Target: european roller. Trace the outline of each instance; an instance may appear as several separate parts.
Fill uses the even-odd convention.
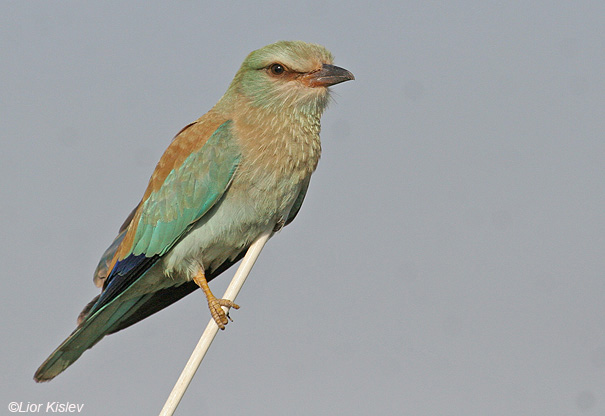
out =
[[[331,53],[322,46],[298,41],[280,41],[252,52],[247,56],[224,95],[210,111],[178,132],[159,161],[140,202],[122,226],[117,237],[104,254],[95,273],[94,281],[103,291],[84,308],[78,319],[78,327],[47,359],[35,373],[34,379],[39,382],[53,379],[105,336],[126,328],[169,305],[199,288],[204,292],[212,316],[220,328],[224,329],[229,320],[221,306],[239,308],[233,302],[215,298],[207,283],[240,260],[250,245],[263,233],[279,230],[295,218],[300,209],[321,153],[320,135],[320,118],[329,101],[330,86],[355,78],[349,71],[334,65]]]

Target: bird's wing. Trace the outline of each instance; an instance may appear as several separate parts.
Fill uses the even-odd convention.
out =
[[[91,310],[92,314],[111,301],[134,282],[177,242],[221,197],[228,187],[239,162],[240,156],[239,148],[231,132],[232,121],[226,121],[219,126],[199,149],[192,151],[184,144],[175,139],[157,166],[147,191],[116,249],[108,277],[104,283],[103,293]],[[165,160],[164,157],[181,158],[181,161]],[[182,135],[195,127],[194,125],[179,134]],[[187,157],[183,158],[181,153],[188,153]]]
[[[309,186],[310,180],[310,176],[305,179],[300,190],[298,195],[291,209],[287,219],[284,225],[287,225],[292,222],[297,215],[301,208]]]
[[[139,203],[131,212],[120,228],[117,236],[103,254],[95,270],[93,277],[93,281],[97,287],[102,287],[109,274],[109,268],[118,248],[122,242],[129,226],[140,205]]]
[[[126,229],[118,237],[118,242],[111,262],[103,291],[94,304],[89,305],[81,316],[79,326],[48,358],[39,368],[34,378],[38,381],[50,380],[70,365],[87,349],[91,347],[104,336],[130,325],[143,317],[138,310],[149,311],[144,317],[168,305],[155,297],[155,293],[145,293],[136,288],[143,285],[142,279],[149,268],[219,200],[228,187],[240,160],[240,152],[231,130],[232,121],[223,121],[219,123],[214,122],[214,127],[204,140],[203,130],[208,130],[208,122],[197,131],[193,125],[181,133],[171,144],[158,164],[145,194]],[[189,293],[193,288],[182,285],[174,288],[175,300]],[[188,149],[187,155],[183,158],[182,153]]]

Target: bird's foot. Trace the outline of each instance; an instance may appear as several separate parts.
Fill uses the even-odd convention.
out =
[[[240,307],[232,301],[225,299],[218,299],[213,296],[208,298],[208,304],[212,317],[220,329],[224,330],[230,318],[228,312],[226,313],[222,308],[223,306],[229,308],[239,309]]]
[[[225,299],[217,299],[211,291],[205,276],[200,266],[200,269],[197,274],[193,277],[193,281],[200,286],[206,297],[211,315],[218,327],[223,331],[229,320],[231,319],[228,314],[221,308],[223,307],[239,309],[239,305],[235,304],[233,301]]]

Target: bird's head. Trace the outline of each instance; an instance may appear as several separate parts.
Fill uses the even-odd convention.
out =
[[[252,52],[248,55],[234,79],[227,93],[244,96],[254,106],[276,111],[297,109],[305,112],[321,114],[328,102],[329,96],[329,87],[342,82],[355,79],[353,74],[342,68],[333,65],[333,58],[330,52],[322,46],[299,41],[279,41]]]

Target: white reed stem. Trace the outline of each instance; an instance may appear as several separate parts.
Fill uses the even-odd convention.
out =
[[[160,416],[172,416],[176,409],[215,337],[218,332],[218,327],[214,320],[212,318],[208,324],[193,352],[160,413]],[[259,255],[262,249],[272,234],[273,232],[269,231],[260,236],[248,249],[242,261],[224,295],[223,299],[234,301],[239,293],[248,275]],[[228,312],[228,308],[224,307],[225,312]]]

